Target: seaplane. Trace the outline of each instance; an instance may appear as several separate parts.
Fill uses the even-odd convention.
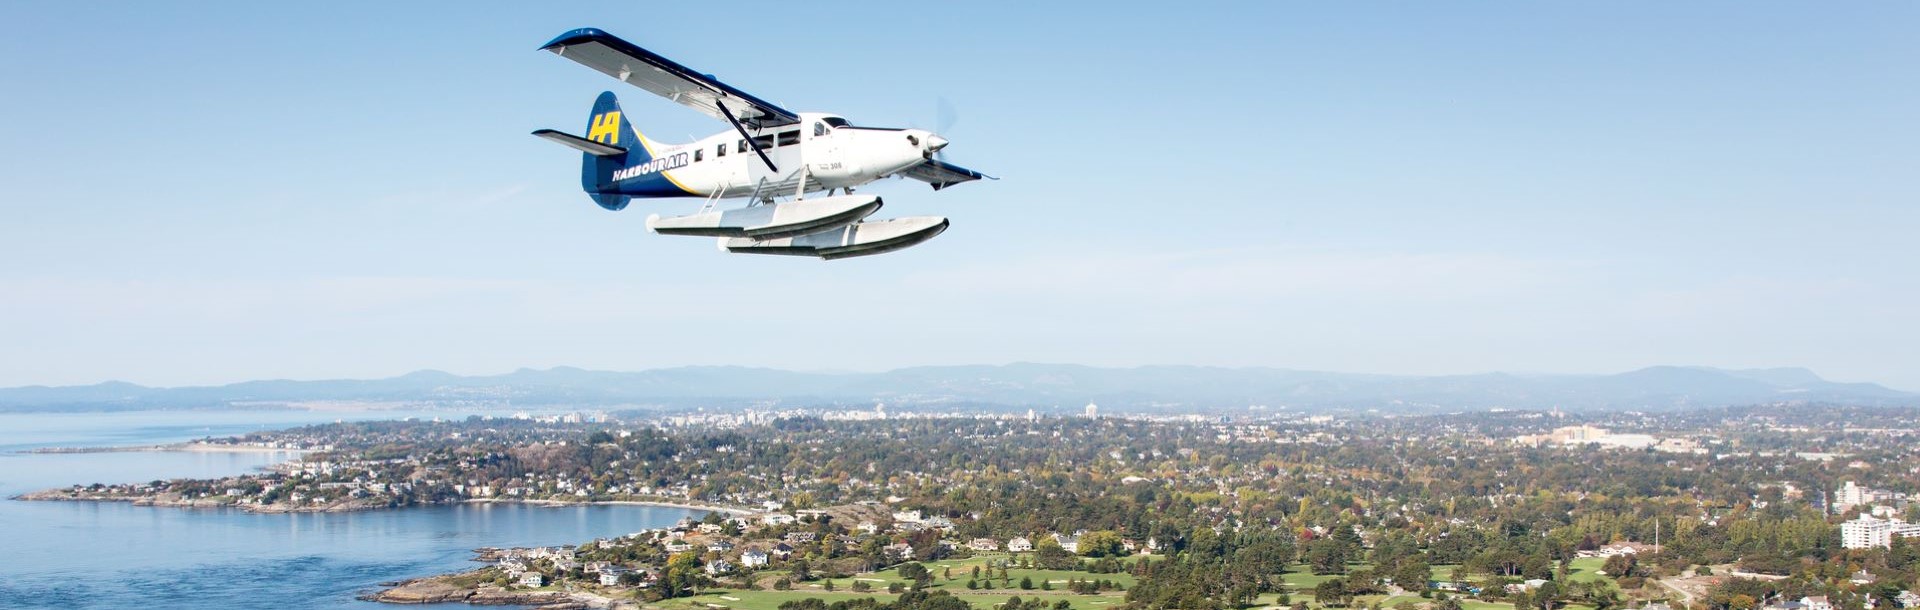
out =
[[[601,93],[593,105],[584,137],[549,129],[535,130],[534,135],[583,152],[581,186],[595,203],[609,211],[621,211],[634,199],[700,198],[705,201],[697,213],[673,216],[649,215],[645,226],[656,234],[714,237],[723,252],[804,256],[830,260],[887,253],[927,242],[949,226],[947,217],[915,216],[876,220],[868,218],[883,206],[882,197],[854,190],[882,178],[901,177],[929,183],[934,191],[990,176],[946,162],[941,154],[950,141],[928,130],[857,125],[836,113],[792,112],[599,29],[585,28],[565,32],[540,48],[727,123],[732,129],[677,146],[654,141],[635,129],[612,91]],[[745,206],[722,208],[729,200],[745,200]]]

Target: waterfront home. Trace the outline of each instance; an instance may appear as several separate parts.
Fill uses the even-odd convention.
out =
[[[535,571],[524,572],[519,578],[518,582],[521,586],[530,587],[543,587],[546,583],[546,579],[543,573]]]
[[[1030,540],[1024,537],[1014,537],[1007,544],[1007,551],[1016,553],[1023,552],[1029,552],[1033,550],[1033,546]]]
[[[770,558],[769,554],[758,550],[748,550],[740,555],[741,565],[748,568],[762,567],[768,565]]]

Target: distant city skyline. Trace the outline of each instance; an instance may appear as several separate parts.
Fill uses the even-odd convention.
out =
[[[871,372],[915,365],[1033,362],[1118,366],[1185,364],[1414,375],[1520,372],[1607,374],[1664,364],[1742,368],[1807,367],[1828,378],[1920,391],[1920,180],[1920,72],[1920,5],[1909,3],[1657,2],[1551,5],[1160,5],[1088,11],[1069,5],[987,2],[967,6],[860,4],[823,8],[808,36],[748,36],[704,5],[606,3],[573,5],[205,4],[0,4],[0,117],[0,386],[89,384],[112,379],[158,386],[209,385],[252,379],[379,378],[427,368],[473,375],[558,366],[627,371],[696,364]],[[934,241],[890,256],[830,263],[724,255],[704,240],[648,235],[645,216],[694,211],[697,200],[603,212],[578,191],[578,155],[527,135],[534,128],[581,130],[594,95],[613,89],[643,132],[674,143],[722,125],[535,49],[560,31],[600,27],[794,110],[842,112],[857,124],[935,127],[945,98],[960,119],[945,131],[954,161],[1004,178],[933,193],[920,183],[878,183],[890,215],[945,214],[953,228]]]

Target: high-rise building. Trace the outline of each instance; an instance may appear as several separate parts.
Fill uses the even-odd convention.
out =
[[[1089,403],[1084,409],[1084,416],[1091,419],[1098,419],[1098,409],[1097,405],[1093,403]]]

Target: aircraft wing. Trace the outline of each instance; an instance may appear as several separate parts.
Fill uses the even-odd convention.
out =
[[[574,61],[625,82],[724,121],[728,110],[743,123],[756,127],[781,125],[799,122],[796,114],[719,81],[711,75],[701,73],[596,28],[581,28],[564,33],[541,48]]]
[[[991,177],[979,172],[937,160],[931,160],[900,173],[907,177],[930,183],[935,191],[960,183]]]

